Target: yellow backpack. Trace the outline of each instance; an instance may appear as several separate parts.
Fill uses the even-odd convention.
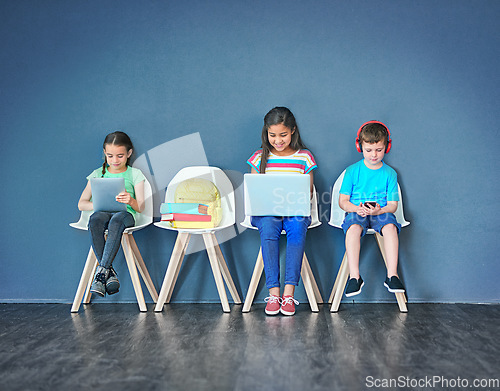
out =
[[[221,200],[220,193],[215,184],[208,180],[200,178],[193,178],[182,181],[176,188],[174,197],[176,203],[196,203],[208,205],[208,213],[212,218],[210,222],[180,221],[175,221],[175,228],[212,228],[218,226],[222,218]]]

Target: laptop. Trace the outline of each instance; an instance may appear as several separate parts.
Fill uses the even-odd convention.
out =
[[[310,216],[311,212],[310,199],[310,175],[306,174],[244,174],[244,193],[245,215],[250,216]]]
[[[90,178],[92,197],[94,211],[98,211],[115,212],[126,211],[126,204],[119,203],[115,198],[119,193],[125,191],[125,187],[124,178]]]

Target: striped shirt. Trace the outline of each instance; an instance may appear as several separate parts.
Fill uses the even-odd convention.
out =
[[[297,151],[291,155],[287,156],[280,156],[270,153],[268,159],[266,167],[266,173],[274,174],[285,173],[293,173],[306,174],[317,168],[317,166],[313,156],[310,151],[303,149]],[[258,149],[247,161],[247,163],[258,172],[260,168],[262,149]]]

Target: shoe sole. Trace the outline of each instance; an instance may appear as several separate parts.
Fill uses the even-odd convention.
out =
[[[405,290],[403,289],[391,289],[384,281],[384,285],[390,293],[405,293]]]
[[[266,314],[271,316],[276,315],[280,312],[280,309],[279,309],[275,311],[271,311],[265,310],[265,312]]]
[[[364,286],[364,282],[363,282],[360,287],[359,290],[354,292],[348,293],[345,294],[346,297],[350,297],[360,294],[363,286]]]
[[[119,291],[120,284],[118,283],[111,283],[106,285],[106,292],[108,295],[112,295],[118,293]]]
[[[280,311],[283,315],[290,316],[294,315],[295,314],[295,310],[294,312],[289,312],[282,309],[280,309]]]
[[[94,293],[102,297],[105,297],[105,292],[104,295],[101,291],[93,290],[91,288],[90,292],[93,293]]]

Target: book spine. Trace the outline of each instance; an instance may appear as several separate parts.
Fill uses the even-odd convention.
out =
[[[171,224],[173,228],[178,228],[195,229],[214,228],[214,223],[212,222],[208,222],[188,221],[171,221]]]
[[[160,207],[160,214],[177,213],[200,214],[208,214],[208,206],[203,204],[189,203],[162,203]]]
[[[212,218],[212,216],[210,215],[196,214],[174,213],[170,213],[172,214],[162,214],[161,216],[161,220],[164,221],[197,221],[210,222]]]

